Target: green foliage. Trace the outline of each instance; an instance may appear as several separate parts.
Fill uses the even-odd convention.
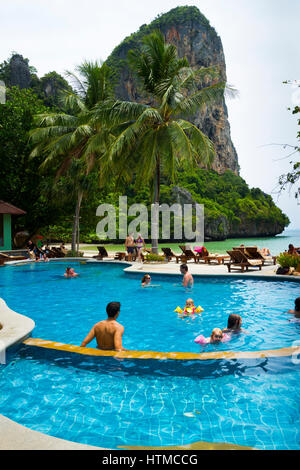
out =
[[[5,104],[0,105],[0,159],[1,163],[0,170],[0,180],[6,183],[0,185],[0,199],[7,201],[28,212],[25,217],[15,219],[18,225],[24,223],[29,230],[35,230],[39,225],[51,222],[55,217],[55,204],[44,197],[42,187],[46,184],[48,177],[38,175],[38,168],[42,160],[38,156],[34,162],[29,159],[31,148],[28,142],[28,132],[33,124],[33,117],[36,113],[45,112],[47,109],[41,100],[39,100],[32,90],[26,89],[21,90],[16,87],[12,87],[7,90],[7,100]]]
[[[84,256],[84,252],[79,252],[75,250],[69,250],[66,255],[66,257],[82,257]]]
[[[288,147],[293,151],[287,156],[291,157],[295,155],[296,157],[296,161],[291,159],[290,164],[292,165],[292,169],[288,173],[284,174],[279,177],[279,183],[280,191],[286,190],[287,188],[291,188],[299,181],[300,177],[300,162],[297,158],[299,159],[300,149],[300,145],[293,146],[287,144],[283,146],[284,148]],[[297,105],[292,109],[292,114],[296,114],[300,113],[300,107]],[[300,187],[297,187],[295,194],[295,198],[300,198]],[[300,143],[300,128],[300,126],[297,133],[297,138]],[[284,84],[290,84],[291,82],[285,80]],[[298,118],[297,122],[299,127],[300,125],[300,118]],[[298,88],[300,88],[300,85],[298,81]],[[289,107],[288,110],[291,110]]]
[[[277,258],[277,262],[281,267],[286,268],[292,268],[290,267],[297,268],[300,264],[300,257],[296,255],[292,255],[287,253],[281,253]]]
[[[165,261],[165,257],[154,253],[148,253],[145,257],[146,262],[163,262]]]

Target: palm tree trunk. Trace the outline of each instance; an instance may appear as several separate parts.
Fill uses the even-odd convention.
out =
[[[158,248],[159,226],[159,210],[160,188],[160,160],[158,157],[156,165],[156,170],[154,180],[154,196],[153,201],[156,206],[155,210],[154,211],[153,230],[152,237],[152,253],[158,254]]]
[[[79,249],[79,217],[82,199],[83,197],[83,191],[79,189],[78,193],[76,206],[74,219],[72,237],[72,251],[76,251],[76,237],[77,239],[77,245]]]

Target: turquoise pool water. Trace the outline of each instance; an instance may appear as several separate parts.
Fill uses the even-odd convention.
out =
[[[193,341],[200,333],[208,337],[214,327],[225,328],[229,313],[241,314],[246,334],[237,335],[228,343],[206,346],[204,350],[258,350],[291,346],[293,342],[299,338],[300,324],[289,322],[290,316],[284,312],[294,306],[294,299],[300,295],[300,284],[292,282],[273,282],[254,279],[228,278],[195,278],[195,284],[192,291],[186,291],[180,286],[181,276],[152,276],[154,283],[162,287],[142,289],[140,285],[141,274],[124,274],[124,266],[117,264],[84,264],[74,263],[75,270],[81,274],[78,278],[64,279],[63,274],[67,266],[65,261],[6,267],[0,270],[0,295],[13,310],[30,317],[37,323],[33,333],[34,337],[71,344],[79,345],[95,323],[106,318],[105,308],[108,302],[115,300],[122,302],[119,320],[125,327],[123,342],[125,348],[136,350],[191,352],[199,352],[203,348]],[[205,311],[194,320],[178,318],[174,310],[177,306],[183,307],[188,297],[193,297],[195,305],[201,304]],[[89,346],[96,347],[95,340]]]
[[[115,448],[132,445],[151,446],[167,446],[182,445],[197,441],[222,442],[255,447],[261,449],[300,449],[299,361],[291,358],[265,358],[249,360],[172,361],[162,360],[135,360],[85,356],[23,345],[8,352],[6,365],[0,365],[0,413],[32,429],[60,438],[102,447]],[[105,305],[112,300],[119,300],[122,305],[119,321],[125,326],[124,345],[127,349],[200,352],[202,347],[194,343],[194,337],[201,333],[208,335],[214,326],[224,327],[229,313],[241,313],[247,334],[241,334],[228,343],[217,346],[208,346],[205,350],[249,350],[288,347],[299,338],[300,325],[288,321],[287,309],[293,307],[294,298],[299,295],[299,284],[236,278],[207,279],[195,278],[194,290],[187,292],[178,285],[181,277],[167,276],[154,276],[153,283],[160,284],[160,288],[144,289],[140,287],[140,275],[125,274],[121,265],[73,263],[80,277],[73,279],[63,279],[66,262],[6,267],[0,270],[0,295],[11,308],[34,319],[37,324],[32,336],[78,345],[95,322],[105,318]],[[173,311],[177,305],[183,306],[187,297],[191,297],[205,309],[202,316],[193,321],[181,320]]]
[[[145,446],[166,446],[183,445],[198,441],[223,442],[254,447],[260,449],[300,449],[300,411],[299,392],[300,374],[299,365],[293,364],[290,358],[240,361],[190,361],[118,360],[111,358],[92,358],[24,346],[11,357],[6,366],[0,366],[0,413],[32,429],[57,437],[91,445],[116,449],[120,446],[138,445]]]

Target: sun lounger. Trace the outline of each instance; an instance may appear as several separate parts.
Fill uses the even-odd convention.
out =
[[[179,248],[182,250],[183,254],[184,259],[185,257],[185,262],[190,261],[188,260],[194,259],[195,264],[196,263],[200,260],[199,253],[197,253],[193,252],[190,248],[185,248],[185,246],[179,245]]]
[[[100,260],[103,260],[103,258],[111,258],[111,257],[107,252],[106,248],[103,246],[99,246],[97,247],[98,251],[98,255],[92,257]]]
[[[55,247],[53,247],[51,248],[52,254],[53,252],[56,258],[60,258],[65,257],[65,254],[60,250],[62,249]]]
[[[206,256],[204,258],[206,264],[210,264],[211,261],[215,261],[219,264],[224,264],[224,262],[225,260],[231,258],[227,255],[219,255],[217,254],[213,255],[214,254]]]
[[[116,252],[114,258],[115,260],[119,260],[121,261],[126,259],[126,255],[128,259],[128,257],[126,252]]]
[[[250,255],[251,259],[260,259],[263,261],[263,265],[267,263],[265,262],[270,262],[270,263],[275,265],[276,263],[276,256],[269,255],[269,256],[264,255],[257,247],[247,247],[245,248],[245,252],[246,256],[248,254]]]
[[[4,262],[7,261],[13,261],[29,259],[27,257],[19,255],[13,256],[15,255],[8,255],[4,253],[0,253],[0,260],[1,258]]]
[[[182,255],[176,255],[171,249],[171,248],[166,247],[168,248],[162,248],[162,251],[164,255],[167,259],[168,262],[172,260],[174,258],[176,259],[176,263],[178,263],[180,259],[181,262],[182,260]]]
[[[230,261],[228,263],[224,263],[227,267],[229,273],[233,269],[239,270],[244,273],[245,268],[247,272],[250,266],[251,268],[257,267],[260,271],[262,268],[262,264],[263,264],[261,259],[249,259],[242,251],[238,250],[233,250],[231,251],[227,251],[230,257]]]

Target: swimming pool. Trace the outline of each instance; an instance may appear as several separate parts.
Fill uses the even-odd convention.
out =
[[[223,442],[262,449],[300,449],[299,364],[290,357],[201,361],[185,360],[124,359],[109,357],[94,357],[21,345],[18,349],[9,351],[7,364],[0,367],[0,413],[32,429],[60,438],[102,447],[115,448],[135,446],[178,446],[200,441],[219,443]],[[182,277],[166,276],[153,276],[153,282],[162,287],[145,289],[140,288],[140,275],[123,273],[124,266],[116,264],[73,264],[80,277],[66,280],[62,276],[68,263],[61,262],[6,267],[0,271],[0,295],[13,310],[31,317],[36,323],[33,337],[79,345],[93,324],[106,317],[105,306],[110,300],[119,300],[122,306],[119,321],[125,326],[124,347],[138,350],[202,352],[203,348],[193,342],[198,333],[209,335],[213,326],[225,327],[228,313],[241,313],[247,334],[238,335],[230,343],[206,347],[204,351],[218,351],[227,350],[244,351],[280,348],[292,345],[299,337],[299,324],[289,322],[285,311],[293,306],[294,299],[299,293],[299,284],[240,278],[196,278],[194,289],[187,292],[177,285]],[[191,297],[205,309],[201,316],[193,321],[180,319],[173,311],[177,305],[183,306],[187,297]]]
[[[23,346],[0,371],[0,413],[34,430],[60,438],[91,445],[116,449],[134,446],[178,446],[201,441],[217,443],[227,443],[262,449],[300,449],[300,412],[299,395],[300,369],[288,358],[269,358],[239,361],[191,361],[123,360],[112,358],[97,358],[46,350],[39,348]]]
[[[106,304],[112,300],[121,301],[121,312],[118,320],[125,326],[123,342],[124,347],[131,350],[200,352],[204,349],[193,341],[200,333],[208,337],[214,327],[225,328],[229,313],[241,314],[246,334],[236,335],[229,343],[205,346],[206,351],[238,350],[242,351],[280,348],[289,346],[299,338],[300,325],[288,321],[291,316],[283,312],[292,307],[300,290],[299,283],[289,282],[268,281],[246,278],[196,278],[195,285],[192,291],[186,291],[180,286],[181,276],[153,275],[153,283],[162,286],[158,288],[141,288],[141,274],[132,274],[124,273],[124,266],[120,264],[100,263],[73,264],[76,271],[80,273],[79,278],[65,279],[63,274],[68,264],[64,262],[53,262],[46,264],[32,264],[6,267],[0,271],[0,295],[12,310],[30,317],[35,321],[36,327],[33,333],[34,337],[71,344],[79,345],[96,322],[106,318]],[[178,318],[174,310],[177,306],[184,307],[186,298],[193,297],[195,305],[201,304],[205,311],[194,320]],[[96,347],[95,339],[89,346]]]

